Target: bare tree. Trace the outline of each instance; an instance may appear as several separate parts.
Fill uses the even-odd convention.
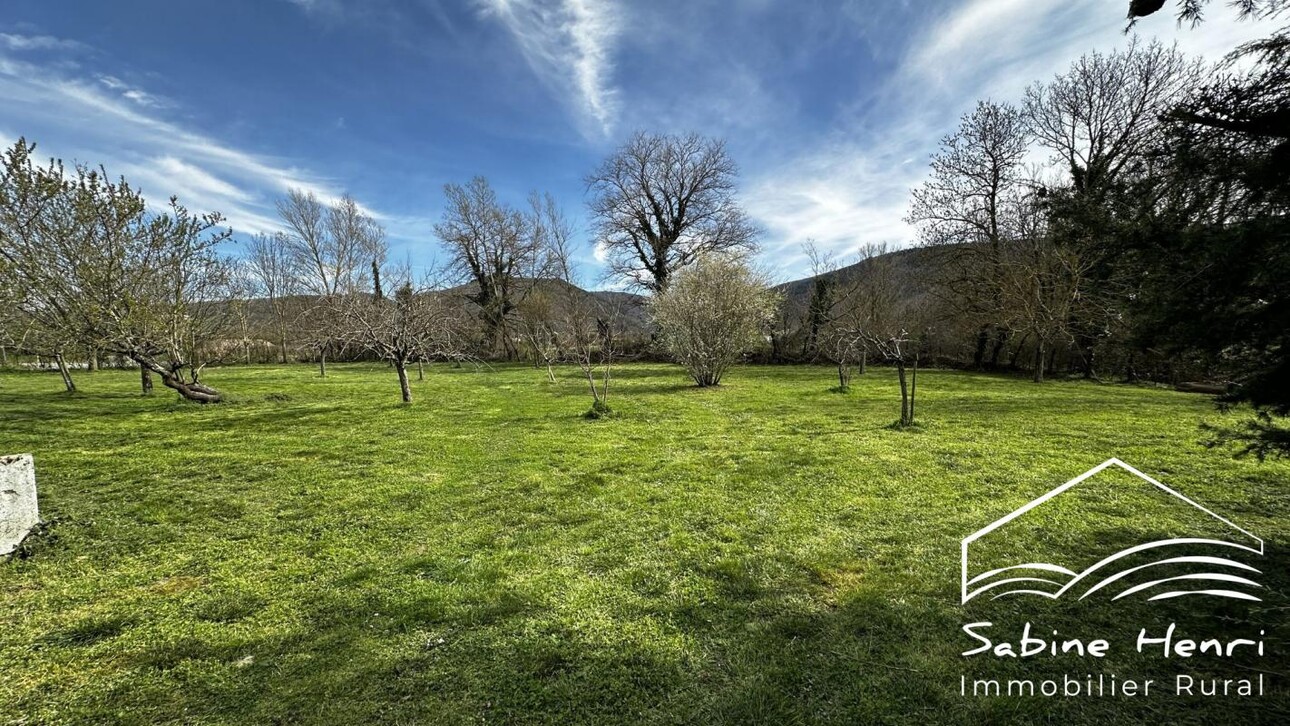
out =
[[[247,259],[251,272],[257,283],[258,291],[264,295],[273,316],[280,360],[284,364],[288,362],[289,300],[297,291],[296,267],[293,262],[290,242],[285,234],[258,234],[249,241]]]
[[[238,335],[237,343],[241,349],[242,362],[249,365],[252,361],[252,303],[261,291],[259,280],[246,260],[237,260],[230,263],[229,274],[228,296],[224,302],[230,309],[235,331]]]
[[[1143,45],[1135,39],[1127,49],[1106,54],[1091,52],[1078,59],[1067,72],[1046,83],[1037,83],[1027,88],[1024,109],[1030,131],[1041,145],[1048,149],[1068,173],[1077,192],[1098,198],[1134,161],[1146,153],[1160,132],[1159,115],[1176,105],[1200,79],[1203,68],[1198,60],[1188,60],[1180,51],[1156,41]]]
[[[617,359],[621,343],[620,339],[624,313],[621,300],[603,300],[593,295],[585,294],[571,299],[559,319],[559,328],[566,355],[572,358],[579,367],[593,398],[591,409],[587,413],[588,418],[597,418],[611,414],[612,410],[608,403],[613,367]]]
[[[916,421],[916,407],[917,378],[919,359],[919,337],[917,332],[904,327],[889,328],[881,326],[876,326],[864,332],[864,338],[883,358],[896,366],[901,395],[901,409],[899,425],[903,427],[914,425]],[[908,373],[912,358],[912,376]]]
[[[1073,321],[1083,317],[1090,317],[1097,311],[1089,310],[1095,299],[1085,293],[1089,263],[1079,250],[1052,234],[1043,197],[1035,192],[1020,205],[1016,233],[1001,246],[999,282],[1006,326],[1021,336],[1021,342],[1034,341],[1035,365],[1032,375],[1034,382],[1042,382],[1048,359],[1056,347],[1074,342]]]
[[[1091,318],[1084,314],[1071,322],[1085,377],[1094,378],[1099,347],[1121,315],[1133,286],[1125,266],[1117,264],[1121,205],[1111,204],[1112,199],[1154,162],[1149,156],[1161,143],[1164,126],[1160,119],[1201,82],[1201,62],[1187,59],[1179,50],[1154,41],[1146,45],[1135,40],[1128,48],[1108,54],[1092,52],[1074,62],[1068,72],[1027,89],[1024,107],[1031,132],[1068,176],[1066,182],[1048,186],[1050,217],[1055,221],[1051,232],[1063,246],[1077,250],[1087,273],[1084,294],[1100,301],[1076,312],[1100,314]]]
[[[829,304],[821,323],[820,337],[822,345],[837,368],[839,390],[849,389],[852,368],[857,366],[861,375],[866,372],[868,355],[870,350],[869,333],[890,315],[890,311],[900,302],[902,291],[896,281],[893,261],[889,256],[891,250],[886,243],[866,243],[855,253],[853,265],[842,269],[837,258],[812,252],[813,269],[834,270],[826,274],[833,279],[830,288]]]
[[[396,275],[386,274],[387,283],[393,283],[395,291],[393,297],[357,292],[338,299],[337,310],[342,340],[353,347],[370,351],[382,360],[389,362],[397,375],[403,403],[412,403],[412,393],[407,368],[410,362],[437,358],[455,358],[460,356],[463,349],[450,301],[445,293],[429,284],[414,289],[409,271],[403,270]]]
[[[561,356],[560,338],[557,331],[556,312],[559,302],[555,297],[568,292],[550,287],[533,290],[517,307],[518,319],[518,327],[532,354],[534,367],[544,369],[549,382],[555,383],[556,379],[553,366],[558,362]]]
[[[590,206],[598,243],[609,254],[609,274],[655,293],[665,290],[674,274],[708,253],[740,253],[754,250],[757,232],[735,199],[737,168],[721,141],[695,135],[673,136],[638,133],[606,160],[585,180],[592,195]]]
[[[534,193],[530,195],[529,225],[537,250],[528,260],[530,267],[525,273],[529,286],[528,292],[516,306],[519,328],[532,351],[535,367],[544,367],[549,382],[555,383],[554,365],[562,356],[561,324],[570,302],[582,293],[573,282],[575,278],[570,261],[573,227],[552,195]]]
[[[592,405],[584,416],[594,419],[611,415],[613,411],[608,402],[614,367],[620,353],[625,317],[624,298],[587,293],[579,285],[579,276],[571,260],[572,225],[551,196],[534,194],[530,199],[530,222],[540,253],[536,261],[541,270],[532,277],[547,276],[549,285],[542,290],[532,291],[521,305],[521,319],[535,348],[546,365],[548,380],[556,381],[552,364],[558,360],[571,361],[577,364],[592,396]]]
[[[335,324],[335,307],[341,297],[368,288],[373,261],[384,263],[385,248],[383,231],[375,221],[361,209],[355,200],[346,195],[330,206],[321,201],[311,192],[291,188],[286,197],[278,202],[278,213],[290,230],[283,239],[294,276],[302,291],[312,297],[313,305],[301,315],[313,344],[318,349],[320,375],[325,376],[327,354],[338,342],[331,334]]]
[[[514,357],[516,350],[508,331],[508,317],[527,293],[535,273],[540,277],[543,246],[534,227],[533,218],[499,201],[485,177],[476,177],[466,185],[447,184],[444,188],[447,204],[442,220],[434,227],[436,234],[452,254],[449,263],[451,274],[459,281],[473,283],[474,287],[465,297],[479,307],[486,353]]]
[[[1054,345],[1073,342],[1071,320],[1081,299],[1081,288],[1087,268],[1078,252],[1055,242],[1049,235],[1037,234],[1024,236],[1010,242],[1006,248],[1003,265],[1004,298],[1011,328],[1035,341],[1035,366],[1032,374],[1034,382],[1042,382],[1046,365],[1046,355]]]
[[[764,276],[739,259],[720,255],[711,255],[700,259],[676,276],[671,285],[652,300],[652,309],[664,346],[687,371],[700,387],[719,385],[725,372],[748,350],[764,341],[766,331],[779,303],[778,295],[771,291]]]
[[[1025,119],[1020,110],[1008,104],[983,101],[978,103],[974,111],[962,116],[958,130],[942,139],[941,148],[932,158],[930,178],[913,191],[907,222],[917,226],[921,242],[928,245],[975,243],[994,246],[1011,233],[1010,218],[1017,197],[1026,188],[1023,167],[1028,141]]]
[[[20,290],[19,309],[51,337],[118,354],[161,377],[163,384],[191,400],[205,403],[221,401],[221,393],[200,381],[202,345],[227,329],[227,320],[228,260],[216,252],[229,235],[217,214],[192,215],[172,197],[167,213],[149,213],[143,198],[123,180],[112,183],[103,171],[79,166],[70,171],[56,160],[41,168],[30,159],[34,146],[21,139],[4,154],[0,182],[0,273],[9,279],[6,288]]]
[[[938,249],[936,270],[938,287],[978,329],[973,359],[974,367],[983,368],[991,333],[997,340],[989,363],[993,366],[1009,332],[1003,323],[1001,265],[1003,243],[1017,233],[1019,203],[1027,188],[1023,167],[1029,139],[1024,114],[1012,105],[980,101],[974,111],[962,116],[958,130],[942,139],[940,150],[932,157],[931,177],[913,192],[906,220],[917,227],[921,243]]]
[[[929,314],[924,300],[908,296],[896,262],[886,245],[870,243],[862,247],[848,283],[848,291],[829,326],[828,337],[834,347],[852,351],[872,351],[883,360],[895,366],[901,394],[901,414],[898,425],[906,426],[914,424],[920,347],[927,329]],[[840,366],[839,373],[840,386],[845,388],[849,382],[849,374]]]
[[[838,389],[843,392],[849,389],[853,367],[858,364],[863,375],[867,349],[852,319],[855,314],[861,276],[856,269],[845,270],[840,257],[830,251],[819,249],[812,240],[802,246],[810,262],[813,278],[810,296],[802,318],[803,338],[803,356],[811,360],[822,355],[837,367]],[[857,258],[856,265],[863,265],[868,258],[863,251]],[[873,246],[865,246],[866,250],[877,249]]]

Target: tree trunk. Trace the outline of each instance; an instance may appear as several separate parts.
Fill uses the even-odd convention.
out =
[[[900,426],[908,426],[910,423],[910,404],[909,391],[906,373],[906,368],[903,359],[899,358],[896,361],[899,381],[901,392],[901,405]]]
[[[973,369],[980,370],[984,367],[985,353],[989,337],[989,325],[984,325],[979,329],[973,356]]]
[[[999,361],[1002,352],[1010,336],[1008,330],[1001,328],[997,328],[995,340],[991,354],[989,364],[990,370],[997,370],[999,366]]]
[[[87,352],[87,369],[90,371],[95,371],[99,370],[99,358],[98,349],[90,348]]]
[[[398,376],[403,403],[412,403],[412,395],[409,382],[406,365],[406,361],[402,359],[396,359],[394,363]]]
[[[146,366],[140,365],[141,377],[141,383],[142,395],[148,396],[152,394],[154,389],[154,385],[152,377],[152,373]]]
[[[131,357],[136,363],[161,377],[163,385],[174,390],[187,400],[203,403],[219,403],[222,399],[222,394],[217,390],[196,381],[191,382],[184,380],[179,371],[166,368],[150,358],[141,355]],[[144,385],[150,386],[150,383]]]
[[[848,390],[849,386],[848,368],[845,363],[839,362],[837,365],[837,369],[839,384],[839,388],[842,392]]]
[[[916,420],[916,403],[917,377],[919,365],[919,356],[916,354],[914,359],[911,378],[909,410],[909,425],[913,425]]]
[[[320,348],[319,365],[320,377],[326,378],[326,355],[327,351],[325,346]]]
[[[867,370],[867,350],[862,350],[859,362],[858,371],[859,375],[865,375]]]
[[[0,367],[7,367],[8,365],[7,350],[4,346],[0,346]]]
[[[55,360],[67,392],[76,392],[76,387],[63,355],[60,352],[55,355]]]
[[[424,381],[424,361],[418,358],[417,365],[418,377],[418,381]]]
[[[555,383],[556,380],[551,363],[548,361],[546,364],[546,368],[548,379],[550,383]]]
[[[217,403],[222,400],[222,396],[217,390],[199,383],[190,383],[185,381],[177,374],[165,372],[161,374],[163,385],[174,390],[186,399],[200,403]]]
[[[1086,344],[1083,349],[1083,378],[1087,380],[1096,378],[1096,342],[1095,340]]]
[[[898,357],[895,363],[895,373],[900,380],[900,426],[909,426],[909,385],[904,375],[904,360]]]
[[[1036,348],[1033,375],[1032,380],[1036,383],[1041,383],[1044,379],[1044,371],[1046,363],[1045,350],[1044,341],[1038,340]]]

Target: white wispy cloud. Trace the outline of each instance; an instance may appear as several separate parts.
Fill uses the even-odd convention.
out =
[[[580,114],[593,123],[597,132],[606,135],[612,131],[618,113],[618,91],[612,83],[613,59],[613,44],[621,29],[621,19],[614,6],[604,0],[478,0],[481,13],[500,22],[514,38],[532,70],[548,86],[565,95]]]
[[[297,6],[307,13],[328,14],[332,14],[338,12],[341,8],[339,0],[285,0],[290,4]]]
[[[1065,71],[1078,56],[1093,49],[1105,51],[1126,45],[1122,2],[1108,0],[1074,3],[1021,0],[969,0],[954,6],[909,40],[895,73],[877,91],[855,101],[837,122],[833,133],[778,163],[762,168],[750,181],[745,200],[750,213],[766,230],[766,254],[780,262],[786,278],[807,272],[799,247],[806,239],[844,255],[867,242],[890,242],[899,246],[912,244],[915,231],[903,222],[910,190],[926,176],[929,158],[940,140],[979,99],[1018,100],[1026,86]],[[1138,32],[1177,44],[1185,52],[1216,60],[1241,42],[1268,34],[1268,24],[1235,21],[1234,13],[1214,14],[1199,31],[1179,30],[1170,18],[1153,18],[1138,25]]]
[[[160,107],[168,104],[162,98],[147,92],[140,88],[131,85],[114,76],[108,75],[100,75],[97,80],[107,88],[117,93],[122,97],[141,106],[150,107]]]
[[[0,33],[0,48],[18,52],[29,51],[73,50],[83,48],[79,42],[47,35],[30,35],[10,33]]]
[[[102,164],[110,174],[124,176],[155,205],[164,204],[172,194],[193,211],[219,211],[239,233],[273,232],[282,229],[273,205],[290,188],[305,189],[326,200],[335,200],[340,193],[329,180],[276,159],[244,151],[169,118],[168,101],[108,74],[78,75],[60,63],[37,64],[0,52],[0,104],[5,108],[6,130],[28,134],[28,141],[37,141],[39,157],[57,156],[94,165]]]

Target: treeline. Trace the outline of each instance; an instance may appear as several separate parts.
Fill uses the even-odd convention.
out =
[[[113,182],[103,169],[34,160],[34,145],[21,138],[6,152],[0,170],[0,348],[54,360],[68,390],[76,390],[72,372],[80,360],[138,365],[143,392],[151,391],[153,375],[191,401],[218,402],[223,395],[201,379],[209,365],[230,362],[315,361],[325,377],[329,360],[385,360],[397,374],[404,402],[411,400],[408,369],[432,361],[533,360],[554,381],[553,364],[576,362],[585,373],[594,408],[605,412],[611,363],[628,352],[650,349],[655,332],[643,297],[617,292],[589,293],[579,287],[569,220],[551,195],[534,192],[521,207],[501,200],[485,178],[444,186],[445,210],[432,232],[449,256],[442,266],[417,275],[408,264],[392,260],[380,220],[349,195],[329,202],[306,190],[292,190],[276,204],[283,231],[251,238],[242,254],[230,254],[231,234],[218,214],[194,215],[171,199],[169,211],[152,210],[124,178]],[[733,261],[754,250],[755,230],[734,200],[736,169],[721,141],[701,137],[636,134],[587,177],[596,234],[616,274],[660,295],[676,275],[712,254]]]
[[[923,356],[978,369],[1027,369],[1037,382],[1052,373],[1126,380],[1207,381],[1227,392],[1226,400],[1250,402],[1268,414],[1285,414],[1290,406],[1290,370],[1287,366],[1290,184],[1290,41],[1285,30],[1239,49],[1225,62],[1213,68],[1157,42],[1134,42],[1121,52],[1085,54],[1064,73],[1030,86],[1017,102],[981,101],[940,144],[926,181],[913,191],[907,220],[919,230],[919,249],[893,253],[868,245],[850,267],[809,247],[816,273],[781,319],[776,355],[785,358],[824,358],[838,363],[840,372],[877,348],[862,335],[878,327],[902,334]]]

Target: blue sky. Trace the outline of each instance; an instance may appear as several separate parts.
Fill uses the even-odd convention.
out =
[[[578,224],[584,223],[584,175],[635,130],[702,133],[726,138],[741,171],[741,200],[762,229],[763,261],[780,280],[807,272],[800,246],[808,237],[844,256],[867,242],[911,243],[912,231],[901,221],[910,189],[922,178],[938,140],[978,98],[1016,99],[1028,83],[1063,70],[1084,51],[1122,46],[1126,0],[882,0],[745,0],[740,2],[567,0],[224,0],[204,3],[149,0],[6,0],[0,14],[0,143],[23,136],[38,143],[42,155],[106,165],[159,202],[174,193],[193,210],[220,210],[240,234],[278,229],[273,203],[290,187],[308,188],[327,198],[350,192],[386,225],[397,258],[428,268],[440,254],[431,229],[442,210],[442,184],[485,174],[506,200],[521,206],[529,190],[551,190]],[[1195,31],[1179,27],[1163,12],[1138,24],[1138,33],[1178,42],[1182,50],[1216,59],[1239,42],[1269,33],[1270,22],[1237,22],[1221,1],[1213,4],[1210,21]],[[585,280],[594,283],[599,267],[591,240],[583,232],[580,259]]]

